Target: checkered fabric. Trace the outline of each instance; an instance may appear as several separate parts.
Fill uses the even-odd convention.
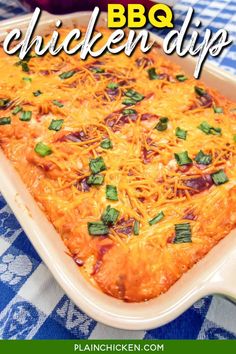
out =
[[[160,328],[148,331],[126,331],[110,328],[94,321],[73,304],[56,282],[34,249],[9,208],[3,198],[0,195],[0,338],[5,339],[73,339],[77,338],[138,339],[142,338],[149,339],[236,339],[236,306],[228,300],[215,296],[202,299],[174,321]],[[194,6],[196,15],[202,21],[202,25],[210,28],[214,31],[223,27],[229,30],[232,38],[236,38],[236,0],[222,0],[218,1],[204,0],[199,1],[193,0],[179,1],[175,7],[175,25],[179,28],[185,16],[186,11],[189,5]],[[236,47],[234,43],[224,51],[220,58],[214,59],[214,63],[233,73],[236,72]],[[8,1],[0,0],[0,19],[8,18],[25,13],[26,9],[19,2],[14,0]],[[165,31],[159,31],[162,35]]]

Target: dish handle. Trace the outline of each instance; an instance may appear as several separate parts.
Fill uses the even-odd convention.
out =
[[[228,255],[224,262],[218,269],[211,278],[208,284],[208,288],[210,288],[211,292],[211,293],[220,294],[225,296],[236,302],[236,250],[234,250]]]

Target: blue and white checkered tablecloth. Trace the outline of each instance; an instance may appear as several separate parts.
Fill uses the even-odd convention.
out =
[[[218,296],[207,297],[199,301],[176,320],[160,328],[147,331],[124,331],[111,328],[96,322],[83,313],[64,293],[42,261],[32,246],[3,198],[0,195],[0,339],[48,339],[103,338],[136,339],[140,338],[153,339],[236,339],[236,305]],[[217,1],[205,0],[189,0],[187,1],[178,1],[175,7],[175,24],[178,29],[184,18],[188,6],[194,5],[197,18],[201,19],[203,26],[207,26],[214,31],[223,27],[229,30],[232,39],[236,39],[236,0],[221,0]],[[235,74],[236,70],[236,44],[233,44],[224,51],[220,58],[214,59],[214,63]],[[13,0],[8,1],[0,0],[0,19],[12,17],[25,13],[26,9],[21,5],[19,1]]]

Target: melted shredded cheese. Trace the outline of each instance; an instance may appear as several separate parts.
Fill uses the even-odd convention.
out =
[[[64,53],[54,58],[49,55],[42,57],[33,56],[28,62],[29,72],[24,72],[16,56],[9,57],[0,49],[0,98],[9,100],[9,104],[0,108],[0,118],[11,116],[11,125],[0,125],[0,145],[19,173],[32,194],[63,239],[74,259],[80,260],[81,269],[90,280],[108,294],[129,301],[140,301],[147,300],[164,292],[189,268],[204,255],[235,226],[236,218],[235,198],[236,146],[233,137],[236,132],[236,104],[228,100],[219,93],[190,77],[184,82],[177,81],[176,75],[184,73],[179,67],[169,61],[155,48],[146,56],[137,50],[130,59],[122,54],[116,56],[108,54],[96,60],[91,58],[81,62],[77,55],[68,56]],[[88,235],[87,223],[99,221],[108,204],[120,211],[118,223],[110,228],[108,237]],[[102,155],[107,169],[103,173],[106,181],[100,186],[91,186],[83,192],[83,184],[91,173],[89,166],[90,160]],[[206,166],[194,163],[186,168],[178,166],[174,154],[185,150],[193,161],[200,149],[212,156],[212,163]],[[174,244],[174,225],[189,221],[192,231],[192,243]],[[203,179],[220,170],[224,170],[229,179],[228,183],[218,186],[212,183],[202,188]],[[144,96],[143,100],[129,107],[124,106],[125,92],[131,88]],[[205,134],[198,127],[205,120],[210,126],[222,128],[222,135]],[[52,154],[45,157],[40,156],[33,150],[38,142],[42,142],[52,149]],[[26,123],[20,120],[21,111],[14,115],[12,111],[18,105],[25,111],[32,111],[32,119]],[[118,191],[118,201],[106,200],[106,185],[116,186]],[[64,119],[62,130],[56,131],[47,129],[53,119]],[[155,127],[161,117],[169,117],[167,129],[159,132]],[[187,131],[187,140],[180,140],[175,134],[177,126]],[[166,215],[160,222],[150,226],[148,222],[161,211]],[[104,138],[109,138],[113,145],[113,149],[104,149],[99,145]],[[160,79],[150,80],[147,70],[154,67]],[[207,94],[204,98],[198,97],[193,86],[200,86]],[[136,219],[140,225],[139,236],[133,234],[133,224]],[[75,71],[71,78],[61,79],[59,75],[68,71]],[[123,109],[133,109],[138,113],[124,116]],[[118,88],[113,90],[106,87],[112,82],[118,83]],[[223,113],[214,113],[214,106],[223,108]],[[68,33],[69,29],[60,30],[62,38]],[[59,108],[52,100],[58,100],[63,106]],[[32,93],[39,90],[43,93],[36,97]],[[105,42],[108,31],[103,30]]]

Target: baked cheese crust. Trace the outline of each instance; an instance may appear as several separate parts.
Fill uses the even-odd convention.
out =
[[[55,57],[48,55],[39,58],[33,54],[23,62],[16,56],[7,56],[1,47],[0,54],[0,145],[6,155],[13,164],[37,202],[61,236],[71,255],[89,281],[111,296],[131,302],[146,301],[163,293],[236,226],[236,194],[235,189],[236,167],[236,103],[231,102],[214,90],[186,75],[181,68],[169,61],[155,47],[146,55],[138,50],[129,58],[123,54],[117,55],[107,54],[98,59],[90,58],[85,61],[79,60],[79,55],[69,56],[63,53]],[[60,29],[62,39],[71,29]],[[105,42],[110,32],[102,28]]]

